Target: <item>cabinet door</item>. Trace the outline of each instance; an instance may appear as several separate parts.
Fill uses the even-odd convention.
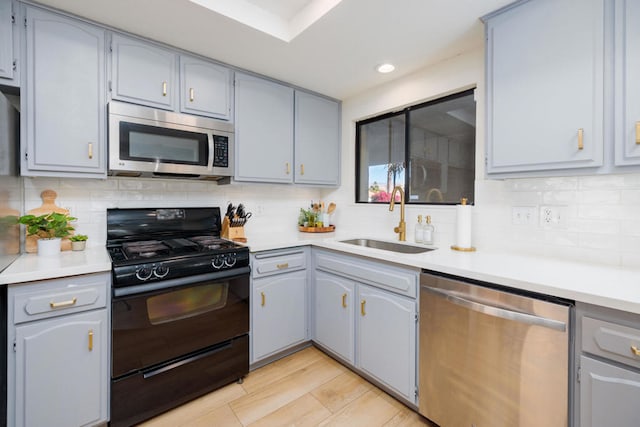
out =
[[[415,403],[416,377],[415,367],[416,363],[416,304],[413,300],[368,286],[358,284],[358,298],[356,367],[376,378],[405,397],[410,401]]]
[[[177,55],[173,52],[161,48],[157,46],[134,39],[129,38],[116,34],[112,35],[112,98],[124,101],[170,110],[176,110],[177,90]]]
[[[297,272],[282,274],[260,279],[253,279],[252,314],[252,363],[296,344],[303,342],[307,339],[306,304],[306,271],[302,270]]]
[[[615,20],[616,42],[616,74],[615,81],[616,87],[615,91],[617,111],[615,127],[616,137],[615,165],[640,165],[640,81],[638,77],[640,73],[640,15],[640,2],[633,0],[617,0],[616,5]]]
[[[181,87],[180,106],[181,112],[227,120],[231,119],[231,90],[232,86],[231,75],[231,70],[225,67],[184,55],[180,59],[180,75]]]
[[[294,113],[293,109],[294,95],[293,89],[270,81],[236,72],[235,99],[235,116],[236,132],[235,136],[236,154],[236,162],[235,179],[239,181],[248,181],[290,183],[293,181],[293,125]]]
[[[107,335],[109,330],[106,309],[96,311],[61,317],[50,320],[30,323],[16,328],[16,359],[15,422],[16,426],[72,426],[91,425],[107,420],[107,391],[109,387]]]
[[[22,158],[23,162],[22,175],[93,175],[105,176],[106,166],[105,148],[106,144],[105,68],[104,30],[77,20],[29,7],[26,11],[26,85],[23,89],[22,111],[26,114],[26,135],[22,135],[26,145]]]
[[[341,357],[350,364],[354,364],[355,360],[354,355],[355,344],[354,339],[354,307],[355,287],[354,283],[337,276],[319,271],[315,272],[314,301],[314,340]]]
[[[14,70],[13,69],[14,56],[13,47],[13,18],[12,1],[8,0],[0,0],[0,78],[7,79],[13,79]],[[4,84],[5,84],[5,80],[0,80]]]
[[[340,169],[340,128],[339,103],[307,93],[295,91],[295,183],[314,184],[338,185]]]
[[[607,426],[626,427],[637,427],[640,423],[640,374],[634,371],[624,369],[583,356],[581,356],[580,361],[581,368],[580,397],[580,427],[603,427]]]
[[[537,0],[523,3],[489,20],[487,24],[487,173],[553,170],[602,166],[603,162],[604,22],[604,0]]]

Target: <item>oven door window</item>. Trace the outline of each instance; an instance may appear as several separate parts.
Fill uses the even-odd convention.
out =
[[[209,134],[144,125],[136,123],[120,122],[120,159],[127,160],[203,166],[207,166],[209,154]]]
[[[228,283],[217,283],[208,285],[187,288],[149,297],[146,302],[149,322],[153,325],[158,325],[163,323],[172,322],[188,318],[201,315],[208,312],[224,308],[226,304],[228,292]]]

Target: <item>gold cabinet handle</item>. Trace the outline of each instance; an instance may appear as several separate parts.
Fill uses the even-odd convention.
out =
[[[286,173],[287,175],[290,174],[290,166],[289,162],[286,162]]]
[[[93,337],[94,335],[93,330],[89,330],[88,337],[88,350],[91,351],[93,350]]]
[[[165,81],[163,81],[162,86],[162,96],[167,96],[167,82]]]
[[[342,306],[343,308],[347,308],[347,304],[346,301],[347,295],[345,292],[342,296]]]
[[[189,93],[190,94],[189,97],[190,102],[193,102],[194,100],[194,89],[192,88],[190,88]]]
[[[366,315],[365,308],[366,300],[362,300],[361,303],[361,315],[364,316]]]
[[[640,356],[640,348],[639,348],[636,346],[632,345],[631,348],[632,353],[636,356]]]
[[[75,305],[77,301],[77,297],[75,297],[71,300],[70,300],[59,302],[55,302],[51,301],[50,304],[50,308],[54,309],[59,308],[67,307]]]
[[[578,148],[579,150],[583,150],[584,148],[584,129],[580,128],[579,130],[578,128]]]
[[[88,155],[89,159],[93,159],[93,143],[88,143]]]
[[[640,122],[636,122],[635,132],[636,136],[636,141],[635,141],[637,145],[640,145]]]
[[[266,298],[264,292],[261,292],[261,306],[265,306],[266,300]]]
[[[301,164],[301,168],[300,166],[301,171],[301,175],[304,175],[304,164]]]
[[[275,266],[279,269],[285,269],[289,267],[289,264],[288,263],[284,263],[282,264],[278,264]]]

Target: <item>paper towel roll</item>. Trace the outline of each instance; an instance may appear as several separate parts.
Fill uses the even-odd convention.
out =
[[[456,215],[457,219],[456,226],[456,247],[463,249],[467,249],[471,248],[471,233],[472,211],[472,206],[464,204],[462,205],[456,205]]]

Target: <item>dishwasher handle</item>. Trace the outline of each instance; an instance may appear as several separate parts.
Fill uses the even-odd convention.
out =
[[[461,297],[449,291],[425,286],[421,286],[422,290],[443,298],[452,303],[483,314],[523,323],[530,325],[536,325],[564,332],[568,329],[565,322],[520,312],[510,310],[485,304]]]

